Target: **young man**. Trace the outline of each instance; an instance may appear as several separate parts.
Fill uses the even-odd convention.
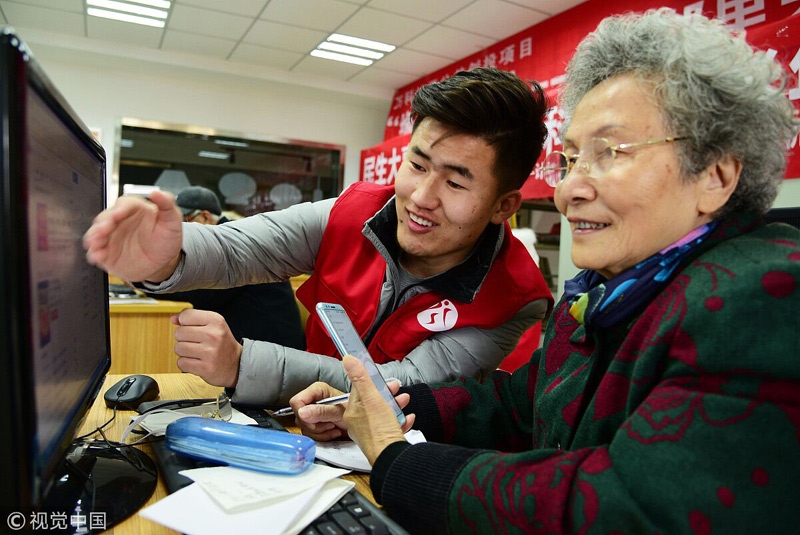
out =
[[[538,157],[547,132],[542,121],[547,109],[542,89],[497,69],[476,69],[421,88],[412,104],[415,120],[410,146],[392,188],[359,183],[347,189],[339,198],[303,204],[216,227],[180,224],[180,215],[167,195],[153,194],[151,203],[125,198],[98,216],[84,239],[89,261],[132,281],[149,281],[142,285],[150,291],[172,291],[195,287],[224,287],[285,279],[299,273],[314,271],[297,295],[310,311],[317,302],[342,303],[384,375],[399,378],[404,384],[448,380],[462,375],[480,377],[492,370],[512,351],[522,333],[546,315],[553,301],[536,266],[522,244],[513,237],[505,221],[521,206],[521,188]],[[234,400],[247,404],[282,405],[294,394],[317,380],[346,390],[348,380],[332,344],[313,312],[306,327],[307,353],[271,344],[247,341],[241,347],[223,325],[199,311],[186,310],[177,319],[177,366],[213,384],[235,389]]]

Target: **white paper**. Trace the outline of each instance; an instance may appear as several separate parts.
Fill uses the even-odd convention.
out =
[[[316,458],[332,465],[368,473],[371,472],[371,466],[366,457],[356,443],[350,440],[338,441],[316,442]],[[411,444],[426,442],[423,433],[417,430],[411,430],[404,434],[406,439]]]
[[[317,487],[275,503],[269,506],[234,514],[227,514],[196,484],[190,484],[138,513],[146,518],[187,535],[217,535],[221,533],[234,533],[238,535],[281,535],[302,510],[310,506],[316,496],[321,489]]]
[[[217,535],[221,533],[230,533],[240,535],[296,535],[309,523],[325,511],[352,487],[354,483],[335,478],[321,487],[313,488],[267,506],[240,513],[230,514],[224,512],[201,488],[199,484],[192,484],[172,494],[138,513],[144,517],[187,535]]]
[[[212,406],[207,405],[201,406],[196,406],[179,409],[173,409],[162,412],[153,411],[151,416],[149,412],[145,419],[141,420],[139,425],[147,431],[156,436],[164,435],[169,424],[181,418],[189,416],[202,416],[203,413],[208,413]],[[254,425],[258,423],[253,419],[234,408],[233,408],[230,422],[245,425]],[[141,415],[130,416],[132,421]]]
[[[334,479],[325,484],[323,488],[315,497],[310,507],[302,512],[290,525],[284,532],[283,535],[296,535],[300,532],[319,516],[326,511],[352,488],[356,485],[353,482],[340,479]]]
[[[311,488],[318,487],[349,472],[348,470],[335,468],[314,464],[305,472],[295,475],[284,475],[268,474],[244,469],[229,467],[214,467],[185,470],[179,473],[196,482],[224,511],[231,513],[254,509],[302,492]]]

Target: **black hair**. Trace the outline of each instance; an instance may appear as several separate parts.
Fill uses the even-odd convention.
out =
[[[535,81],[525,82],[514,74],[493,68],[477,68],[470,71],[461,71],[442,81],[425,85],[417,91],[411,106],[414,132],[424,119],[429,117],[451,128],[454,132],[481,138],[495,149],[494,173],[498,181],[498,191],[502,193],[520,188],[528,177],[538,159],[548,132],[543,121],[549,109],[542,87]]]

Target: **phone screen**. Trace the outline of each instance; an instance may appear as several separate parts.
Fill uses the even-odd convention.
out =
[[[385,381],[358,334],[344,309],[339,304],[319,303],[315,307],[322,322],[332,339],[338,351],[342,356],[349,354],[355,357],[363,363],[369,375],[379,392],[396,414],[397,418],[402,426],[405,422],[405,416],[390,391]]]

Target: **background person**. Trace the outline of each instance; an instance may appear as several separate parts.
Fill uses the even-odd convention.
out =
[[[287,280],[273,283],[257,284],[226,289],[194,290],[166,294],[145,292],[150,297],[190,302],[195,310],[208,311],[221,315],[237,342],[241,344],[246,339],[270,342],[292,348],[304,350],[306,345],[300,314],[291,284]],[[178,193],[175,201],[186,222],[194,222],[208,225],[225,224],[231,220],[222,215],[220,200],[213,191],[201,186],[191,186]]]
[[[354,384],[348,408],[303,405],[335,392],[320,383],[299,394],[291,402],[307,435],[333,439],[345,430],[358,442],[373,465],[371,484],[375,497],[395,519],[415,533],[785,533],[797,530],[800,476],[800,331],[797,318],[800,293],[800,231],[785,225],[766,225],[759,216],[769,209],[783,176],[787,142],[797,130],[778,66],[718,22],[661,10],[606,19],[582,42],[568,66],[562,102],[570,118],[562,154],[549,163],[557,207],[570,223],[573,239],[572,260],[585,270],[569,283],[548,324],[543,348],[512,376],[495,375],[483,384],[467,378],[451,384],[412,385],[407,410],[430,442],[409,446],[356,359],[345,359]]]
[[[476,69],[421,88],[413,99],[414,122],[411,142],[392,188],[358,182],[337,198],[307,203],[218,226],[180,225],[180,215],[169,196],[154,193],[150,202],[124,198],[98,216],[84,238],[88,261],[131,281],[152,281],[143,285],[151,291],[172,291],[190,288],[226,287],[285,279],[296,274],[314,271],[297,295],[311,312],[317,302],[342,303],[384,374],[410,383],[451,379],[463,375],[480,378],[491,371],[513,350],[521,334],[547,314],[553,300],[534,262],[521,243],[512,236],[506,220],[521,206],[521,188],[540,154],[546,131],[543,121],[547,108],[542,88],[497,69]],[[226,330],[226,326],[187,309],[179,315],[176,333],[179,369],[198,375],[211,384],[235,388],[234,401],[255,405],[279,405],[318,379],[347,389],[347,379],[334,347],[314,313],[306,326],[307,353],[273,344],[245,340],[242,347]]]

